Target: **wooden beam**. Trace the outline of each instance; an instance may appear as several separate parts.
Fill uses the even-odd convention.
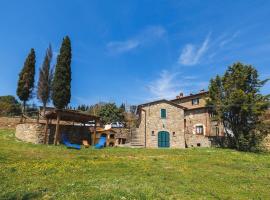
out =
[[[48,127],[49,119],[46,119],[45,132],[44,140],[44,144],[48,144]]]
[[[59,143],[59,139],[60,125],[59,126],[61,116],[60,115],[59,111],[57,114],[56,130],[55,132],[54,145],[58,145]]]
[[[94,132],[92,140],[92,146],[96,145],[95,144],[96,136],[96,119],[95,121]]]

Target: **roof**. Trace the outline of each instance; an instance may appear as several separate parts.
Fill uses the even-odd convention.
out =
[[[195,93],[197,94],[192,94],[188,96],[185,96],[178,98],[170,100],[170,101],[174,102],[175,101],[186,99],[187,99],[199,96],[204,95],[210,93],[207,91],[203,91],[205,92]]]
[[[55,110],[51,110],[45,113],[45,118],[48,119],[57,119],[57,114],[60,114],[60,120],[67,121],[78,122],[82,123],[86,123],[90,121],[99,121],[99,117],[92,115],[87,114],[79,112],[80,111],[69,110],[53,109]]]
[[[165,99],[161,99],[161,100],[154,101],[138,105],[138,109],[139,108],[147,106],[156,104],[161,103],[166,103],[179,108],[181,109],[185,109],[183,110],[187,109],[186,107],[176,104],[171,101],[169,101]]]

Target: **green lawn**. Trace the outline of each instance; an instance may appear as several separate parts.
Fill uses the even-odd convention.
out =
[[[63,146],[52,146],[28,144],[14,140],[14,131],[0,130],[0,199],[117,199],[270,199],[270,154],[261,154],[245,153],[229,150],[210,148],[180,150],[164,149],[143,149],[109,148],[98,150],[91,149],[73,150],[67,149]]]

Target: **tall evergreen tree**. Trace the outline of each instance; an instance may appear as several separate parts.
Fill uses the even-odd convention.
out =
[[[231,66],[228,69],[222,77],[217,76],[216,78],[211,80],[209,88],[209,95],[210,99],[207,104],[212,107],[213,111],[217,114],[218,118],[217,119],[223,123],[230,146],[239,150],[248,151],[254,151],[260,148],[261,142],[269,130],[269,128],[262,122],[261,118],[269,105],[269,97],[265,96],[260,93],[260,88],[265,84],[267,80],[263,81],[260,80],[257,70],[253,66],[240,63],[236,63]]]
[[[72,55],[71,50],[71,42],[68,36],[66,36],[63,40],[62,45],[60,49],[60,52],[57,58],[57,63],[55,68],[55,72],[52,84],[52,97],[53,103],[56,108],[61,109],[65,108],[70,103],[71,93],[71,59]]]
[[[39,76],[38,87],[37,96],[39,100],[43,103],[43,111],[45,115],[45,111],[47,103],[50,101],[51,89],[52,80],[53,76],[53,70],[51,67],[51,62],[53,54],[52,51],[51,45],[50,44],[48,49],[47,49],[46,53],[42,66],[39,70]]]
[[[17,95],[22,102],[23,102],[22,111],[24,114],[25,110],[25,106],[27,101],[31,98],[34,86],[35,67],[35,61],[36,63],[35,56],[35,52],[33,48],[32,48],[29,54],[24,63],[24,65],[19,75],[18,85],[17,88]]]

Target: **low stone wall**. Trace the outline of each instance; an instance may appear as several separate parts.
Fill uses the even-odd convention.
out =
[[[203,135],[187,134],[185,134],[186,143],[187,147],[211,147],[211,143],[208,138]]]
[[[17,124],[20,122],[20,117],[0,117],[0,128],[9,129],[15,129]]]
[[[264,140],[264,145],[266,149],[266,150],[270,151],[270,134],[268,134],[268,135]]]
[[[22,124],[18,124],[16,127],[16,131],[15,135],[18,139],[23,141],[32,143],[37,144],[44,143],[44,134],[45,126],[44,124],[30,123],[26,123]]]

